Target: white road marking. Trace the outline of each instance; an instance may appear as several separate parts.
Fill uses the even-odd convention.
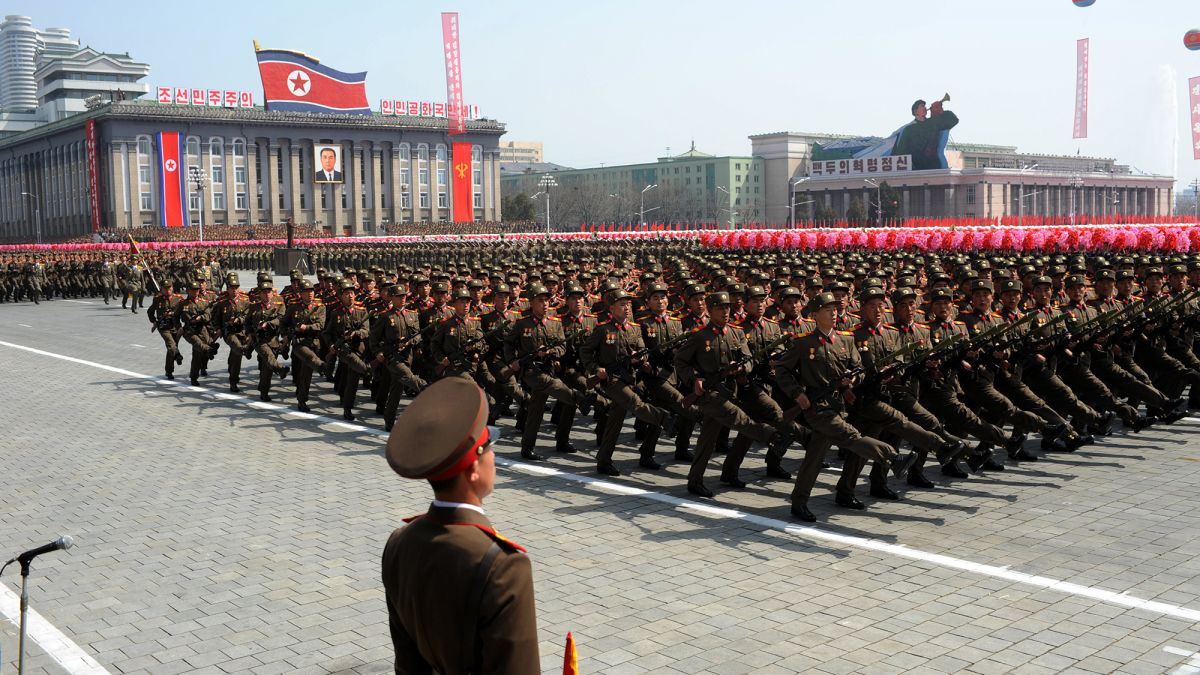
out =
[[[1190,660],[1186,663],[1181,665],[1169,673],[1172,675],[1194,675],[1200,672],[1200,653],[1171,646],[1163,647],[1163,651],[1170,654],[1184,657]]]
[[[137,348],[147,348],[143,345],[142,345],[134,343],[130,343],[130,346]]]
[[[981,563],[942,554],[925,551],[866,537],[839,533],[810,526],[698,502],[667,494],[564,471],[550,466],[529,464],[498,456],[494,459],[498,466],[525,473],[556,478],[607,492],[634,496],[718,518],[751,523],[766,529],[781,531],[805,539],[831,543],[922,562],[932,565],[971,573],[1090,599],[1107,604],[1135,609],[1200,623],[1200,610],[1141,598],[1129,594],[1044,576],[1023,573],[1004,566]],[[0,341],[2,346],[157,383],[161,386],[173,386],[204,394],[215,399],[217,392],[201,387],[182,385],[124,369],[8,342]],[[282,411],[280,417],[299,414],[280,405],[243,400],[242,405],[253,408]],[[311,419],[324,424],[351,426],[338,419],[308,412]],[[361,427],[363,433],[385,439],[389,434],[381,430]]]
[[[109,675],[109,671],[102,666],[58,629],[50,623],[35,610],[31,608],[27,612],[27,633],[29,638],[66,671],[75,675]],[[19,616],[20,598],[18,594],[4,585],[0,583],[0,614],[19,627]],[[8,655],[15,661],[15,655]]]
[[[96,304],[95,302],[89,301],[85,301],[70,299],[66,299],[63,301],[67,302],[79,304],[88,304],[86,305]]]
[[[27,324],[19,323],[16,325],[27,328],[32,328],[32,326]]]

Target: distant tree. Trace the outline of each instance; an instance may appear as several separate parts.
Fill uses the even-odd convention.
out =
[[[850,205],[845,214],[845,219],[854,225],[864,225],[866,220],[866,213],[863,208],[862,200],[857,198],[850,199]]]
[[[879,220],[876,199],[882,200],[883,222],[900,220],[902,211],[902,194],[885,181],[880,184],[880,188],[872,196],[869,212],[870,224],[875,225]]]
[[[502,197],[501,209],[504,220],[509,221],[531,221],[535,219],[535,208],[533,202],[529,196],[523,193],[515,195],[507,196]]]

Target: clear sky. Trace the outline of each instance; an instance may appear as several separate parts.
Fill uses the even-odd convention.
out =
[[[439,11],[460,11],[465,98],[485,115],[508,123],[506,139],[543,141],[547,160],[575,167],[636,162],[686,150],[693,139],[700,150],[716,154],[748,154],[750,134],[782,130],[887,135],[908,120],[912,100],[953,96],[948,107],[962,118],[952,140],[1017,146],[1024,151],[1114,157],[1145,172],[1177,175],[1182,184],[1200,176],[1200,163],[1192,160],[1186,80],[1200,74],[1200,52],[1186,51],[1182,39],[1187,29],[1200,26],[1198,0],[1099,0],[1090,8],[1076,8],[1070,0],[808,0],[539,2],[491,1],[365,3],[292,0],[288,2],[124,0],[120,2],[7,0],[5,12],[31,15],[37,27],[67,26],[85,44],[107,51],[125,51],[151,65],[150,86],[169,85],[253,90],[262,99],[251,43],[307,51],[335,69],[368,71],[368,94],[374,108],[381,98],[445,100]],[[1076,38],[1092,38],[1090,138],[1072,140]]]

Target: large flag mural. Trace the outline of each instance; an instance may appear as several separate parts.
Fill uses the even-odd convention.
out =
[[[267,110],[340,114],[372,114],[367,98],[365,86],[366,72],[346,73],[319,63],[316,58],[297,51],[274,49],[261,49],[256,40],[254,44],[264,92],[264,106]]]
[[[948,168],[945,152],[950,130],[960,122],[954,113],[944,109],[944,104],[951,99],[947,93],[942,99],[934,102],[931,107],[925,100],[916,100],[911,107],[912,121],[901,127],[888,137],[864,137],[813,145],[812,160],[859,159],[911,155],[911,169],[916,170],[939,169]]]

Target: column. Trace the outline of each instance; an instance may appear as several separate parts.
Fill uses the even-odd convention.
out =
[[[112,142],[108,153],[110,166],[108,174],[111,178],[110,192],[112,203],[110,217],[105,219],[114,229],[127,223],[128,214],[125,208],[125,199],[127,187],[127,177],[122,170],[122,158],[125,153],[125,147],[123,143]],[[101,208],[104,208],[105,200],[101,198],[100,202]]]
[[[902,191],[902,216],[907,219],[911,217],[910,202],[910,192],[908,188],[904,188]]]
[[[922,217],[932,217],[932,193],[930,187],[922,187],[923,199],[923,210]]]
[[[141,226],[140,189],[140,183],[138,173],[137,139],[132,144],[127,146],[126,163],[127,174],[130,186],[130,204],[129,215],[131,228]]]
[[[240,213],[237,209],[236,202],[237,187],[235,169],[235,160],[233,152],[233,136],[226,138],[223,146],[225,167],[225,187],[226,197],[225,224],[230,225],[237,225],[240,218]]]
[[[266,177],[264,188],[264,209],[268,210],[270,224],[280,224],[282,220],[279,197],[282,193],[278,165],[281,150],[278,141],[273,139],[268,139],[268,145],[267,160],[264,166]]]
[[[401,208],[402,186],[400,181],[401,173],[401,161],[399,144],[392,143],[389,154],[390,174],[388,183],[390,194],[390,205],[389,210],[391,222],[397,224],[403,222],[403,212]]]
[[[350,152],[344,152],[344,156],[351,158],[350,177],[350,193],[347,197],[347,201],[351,220],[350,225],[351,236],[360,236],[364,233],[362,224],[363,216],[362,198],[363,178],[362,172],[363,158],[363,147],[356,143],[350,143]]]
[[[200,211],[203,223],[206,227],[214,224],[214,220],[212,206],[212,168],[210,138],[201,138],[201,144],[200,157],[201,167],[205,175],[209,177],[209,181],[208,185],[204,191],[200,193],[201,205]]]
[[[942,216],[947,217],[956,218],[962,216],[962,210],[958,202],[958,193],[956,185],[949,185],[945,191],[945,204]]]
[[[251,228],[258,223],[258,205],[257,164],[261,156],[261,149],[257,139],[248,137],[246,148],[246,168],[247,184],[248,224]]]
[[[337,185],[336,184],[324,186],[323,189],[327,191],[328,206],[330,210],[329,224],[335,237],[343,236],[343,229],[345,222],[344,212],[342,206],[342,199],[345,188],[345,181],[343,184]],[[348,180],[350,169],[348,162],[347,149],[343,144],[342,148],[343,168],[343,181]]]
[[[379,143],[373,142],[371,149],[371,175],[368,193],[370,200],[370,212],[374,230],[372,234],[380,232],[383,225],[384,211],[380,196],[388,192],[386,184],[382,183],[381,179],[384,175],[382,157],[382,148]]]
[[[485,205],[490,203],[494,221],[500,221],[503,217],[501,206],[501,184],[499,166],[499,152],[496,151],[491,154],[491,178],[490,182],[485,181],[485,190],[490,184],[490,188],[484,195]]]
[[[304,222],[300,199],[302,180],[299,168],[300,153],[305,151],[300,142],[295,139],[288,139],[288,148],[287,163],[289,179],[289,188],[290,203],[289,216],[293,219],[294,223],[299,224]]]

